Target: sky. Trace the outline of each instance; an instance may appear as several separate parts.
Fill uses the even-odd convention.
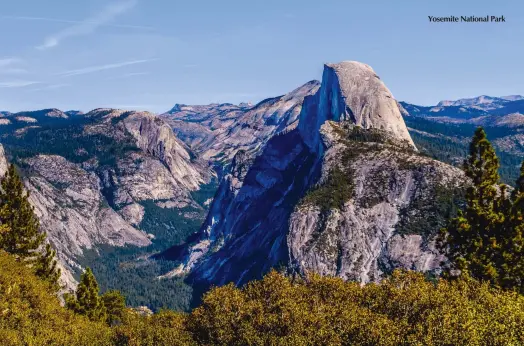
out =
[[[177,103],[190,104],[257,102],[263,99],[284,94],[313,79],[321,79],[323,64],[355,59],[371,65],[397,99],[421,105],[432,105],[443,99],[454,99],[484,95],[499,96],[524,93],[524,44],[524,4],[521,0],[505,1],[361,0],[248,0],[96,0],[82,1],[60,0],[0,0],[0,110],[17,111],[51,108],[88,111],[100,107],[134,109],[164,112]],[[428,16],[505,15],[506,23],[429,23]]]

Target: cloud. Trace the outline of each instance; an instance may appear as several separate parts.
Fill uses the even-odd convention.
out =
[[[24,87],[37,84],[39,84],[42,82],[32,81],[28,81],[16,80],[18,81],[14,81],[0,82],[0,88],[17,88]]]
[[[51,18],[40,17],[18,16],[0,16],[0,18],[5,19],[19,20],[36,21],[42,21],[59,23],[78,24],[96,24],[100,27],[128,28],[131,29],[154,30],[154,27],[148,26],[137,25],[115,24],[103,23],[92,21],[87,20],[83,21],[74,20],[70,20]]]
[[[9,66],[16,63],[20,62],[21,60],[17,58],[3,58],[1,59],[0,60],[0,67],[4,67]]]
[[[136,6],[138,0],[129,0],[123,2],[115,3],[107,6],[98,14],[85,20],[85,21],[78,22],[71,26],[51,36],[47,37],[42,45],[36,47],[42,50],[58,46],[62,40],[78,36],[88,35],[93,32],[98,28],[106,24],[119,15],[124,13]]]
[[[69,86],[71,85],[69,84],[49,84],[51,85],[43,86],[45,87],[30,90],[31,92],[42,91],[50,90],[54,90],[62,88]]]
[[[4,58],[0,59],[0,74],[16,74],[27,73],[27,70],[17,67],[16,68],[16,64],[20,63],[22,59],[14,58]]]
[[[132,65],[144,63],[159,60],[157,59],[144,59],[142,60],[136,60],[118,63],[110,64],[95,66],[67,71],[60,73],[57,75],[64,77],[79,75],[87,74],[111,69],[119,68]]]
[[[114,76],[114,77],[107,78],[107,80],[111,80],[127,78],[137,76],[149,75],[149,73],[147,72],[131,72],[133,73],[129,73],[118,76]]]

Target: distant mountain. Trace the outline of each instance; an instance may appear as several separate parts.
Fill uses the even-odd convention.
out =
[[[290,131],[296,127],[298,118],[304,98],[315,93],[321,84],[317,81],[311,81],[285,95],[264,100],[254,106],[247,104],[242,104],[238,106],[230,104],[215,104],[200,106],[175,105],[171,110],[162,115],[172,127],[178,137],[186,142],[193,150],[204,158],[215,162],[229,164],[239,150],[250,152],[258,151],[273,135]]]
[[[514,101],[523,100],[524,97],[520,95],[514,95],[498,97],[494,97],[484,95],[473,98],[466,98],[453,101],[446,100],[438,103],[436,107],[448,107],[452,106],[465,107],[469,107],[488,111],[504,107],[508,103]]]
[[[81,111],[74,110],[70,110],[65,112],[64,113],[70,117],[75,116],[79,116],[85,114]]]
[[[523,140],[524,128],[524,101],[520,95],[512,96],[498,97],[480,96],[476,98],[440,102],[437,106],[421,106],[400,102],[402,113],[410,132],[419,148],[428,154],[443,161],[459,165],[467,153],[469,141],[476,127],[483,126],[497,150],[501,164],[501,172],[503,180],[512,185],[518,176],[518,169],[524,157],[524,144]]]

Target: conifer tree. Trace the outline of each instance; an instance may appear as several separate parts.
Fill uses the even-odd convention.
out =
[[[37,261],[35,273],[39,277],[45,281],[48,281],[57,292],[60,288],[60,284],[59,281],[61,273],[60,269],[57,265],[56,255],[56,251],[52,249],[51,244],[46,244],[45,252],[40,255]]]
[[[101,297],[103,304],[106,310],[106,321],[108,325],[112,326],[121,322],[124,316],[125,311],[126,307],[125,302],[125,297],[118,291],[112,290],[103,294]]]
[[[80,282],[77,287],[75,295],[70,295],[72,294],[65,295],[66,307],[74,311],[79,314],[87,316],[91,321],[106,321],[106,309],[102,300],[99,294],[99,287],[95,277],[90,268],[86,268],[85,272],[82,274]]]
[[[520,170],[520,175],[516,182],[516,186],[512,194],[513,202],[505,224],[507,229],[505,231],[506,237],[502,247],[502,266],[504,273],[501,279],[501,286],[514,289],[524,294],[524,161]]]
[[[45,233],[39,231],[39,222],[34,213],[34,209],[28,201],[29,193],[25,192],[22,180],[17,173],[14,165],[11,164],[5,176],[1,181],[0,196],[0,224],[5,225],[9,231],[4,232],[1,239],[0,247],[17,258],[27,261],[34,261],[38,255],[37,251],[43,243],[45,239]]]
[[[471,179],[472,185],[468,187],[466,194],[466,206],[464,212],[460,211],[456,218],[451,220],[446,228],[442,229],[439,239],[439,246],[445,251],[450,262],[449,274],[458,273],[468,273],[481,280],[488,280],[497,286],[501,281],[502,248],[506,234],[504,230],[505,215],[508,211],[508,205],[506,188],[499,184],[499,162],[495,152],[483,129],[479,127],[475,132],[470,147],[470,153],[464,164],[465,175]]]
[[[25,192],[22,180],[17,173],[14,165],[10,165],[8,170],[0,185],[0,249],[4,250],[30,265],[34,265],[36,273],[40,278],[51,283],[56,290],[60,289],[58,281],[60,276],[60,270],[55,259],[56,252],[47,244],[43,253],[41,248],[47,235],[39,230],[39,222],[34,213],[34,209],[29,202],[29,193]]]

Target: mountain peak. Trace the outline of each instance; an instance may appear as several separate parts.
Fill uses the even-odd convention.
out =
[[[326,120],[343,121],[349,121],[366,129],[373,128],[390,132],[399,139],[405,140],[414,146],[402,117],[397,103],[389,90],[375,72],[369,65],[355,61],[343,61],[343,62],[325,65],[321,86],[314,99],[308,99],[304,104],[300,119],[299,128],[302,136],[308,146],[313,149],[319,146],[319,128]]]

